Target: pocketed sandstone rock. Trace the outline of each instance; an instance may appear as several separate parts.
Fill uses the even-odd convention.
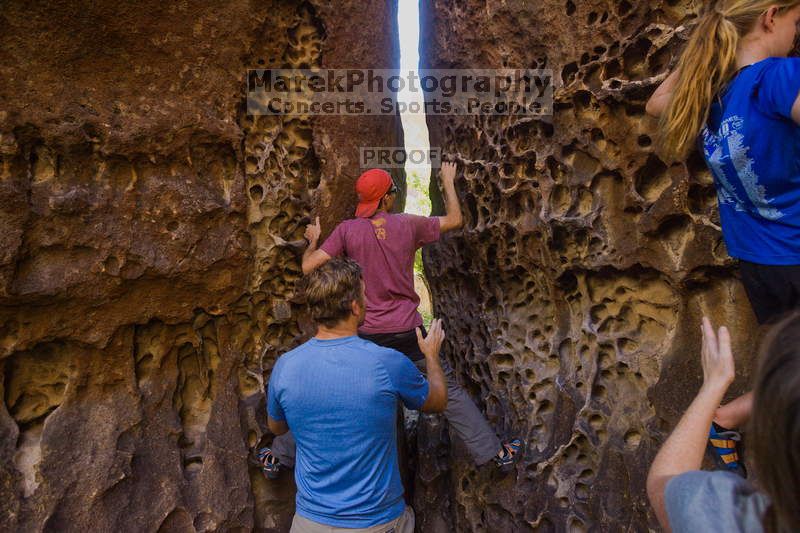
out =
[[[264,437],[264,387],[276,357],[305,339],[307,322],[294,288],[301,275],[297,246],[312,215],[321,214],[326,234],[353,210],[352,176],[358,174],[358,146],[394,146],[397,124],[392,118],[246,116],[244,82],[247,68],[390,67],[397,58],[393,40],[394,15],[384,2],[234,2],[223,5],[201,2],[148,2],[132,4],[101,2],[33,6],[23,2],[3,3],[0,69],[0,330],[0,389],[0,522],[3,530],[138,531],[286,530],[294,508],[291,474],[270,485],[246,458]],[[353,26],[370,27],[373,32],[352,32]]]
[[[656,120],[644,116],[645,103],[680,50],[694,13],[687,2],[567,1],[525,2],[433,2],[424,4],[423,61],[428,68],[551,68],[555,89],[555,114],[541,118],[428,116],[432,144],[455,156],[465,176],[458,186],[466,226],[425,251],[425,261],[436,314],[446,318],[446,352],[463,381],[501,436],[522,436],[529,450],[514,472],[499,480],[486,469],[475,469],[460,447],[426,443],[428,454],[451,450],[451,461],[432,462],[418,475],[415,496],[419,520],[431,531],[641,531],[657,527],[645,495],[646,471],[661,442],[697,390],[700,376],[698,324],[703,313],[733,327],[740,373],[739,391],[745,384],[757,329],[733,263],[721,243],[713,184],[701,158],[694,156],[685,162],[665,162],[657,153]],[[434,184],[434,204],[442,205]]]

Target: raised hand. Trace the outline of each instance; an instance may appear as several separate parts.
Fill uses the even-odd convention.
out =
[[[704,376],[704,386],[725,389],[731,384],[735,377],[735,368],[733,355],[731,349],[730,333],[725,326],[720,327],[716,334],[708,317],[703,317],[701,329],[703,338],[701,358]]]
[[[460,206],[454,183],[456,175],[457,164],[454,162],[444,162],[440,170],[441,188],[444,196],[445,210],[445,216],[440,218],[440,232],[443,233],[463,227],[463,217]]]
[[[442,325],[441,319],[433,319],[430,329],[426,337],[422,337],[421,329],[417,326],[416,330],[417,338],[420,349],[427,358],[433,358],[437,360],[442,343],[445,338],[445,334]]]
[[[456,175],[457,164],[454,162],[443,162],[440,171],[440,177],[443,182],[454,182]]]
[[[307,224],[304,236],[311,244],[316,244],[321,234],[321,228],[319,216],[317,216],[314,224]]]

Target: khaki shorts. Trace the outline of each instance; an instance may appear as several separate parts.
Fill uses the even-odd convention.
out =
[[[401,533],[414,533],[415,517],[413,510],[410,506],[406,506],[404,512],[396,519],[386,523],[373,526],[366,528],[356,528],[358,529],[334,527],[315,522],[299,515],[295,513],[290,533]]]

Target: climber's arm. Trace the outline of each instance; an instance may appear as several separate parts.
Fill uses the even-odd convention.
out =
[[[268,416],[268,426],[270,430],[274,435],[278,436],[287,433],[289,430],[288,424],[284,421],[279,421],[275,420],[270,416]]]
[[[318,249],[318,243],[321,233],[321,229],[319,217],[316,217],[316,222],[307,226],[305,234],[305,238],[309,241],[309,245],[303,254],[302,263],[302,270],[305,276],[310,273],[327,262],[332,257],[323,250]]]
[[[440,234],[463,227],[463,218],[454,184],[456,173],[456,163],[452,162],[447,162],[442,164],[440,172],[440,177],[444,193],[446,216],[439,217],[440,223]]]
[[[670,530],[669,522],[665,504],[665,493],[668,482],[674,477],[687,472],[700,469],[712,420],[728,387],[735,377],[734,360],[731,352],[730,335],[726,327],[722,327],[716,335],[709,320],[704,317],[702,326],[703,336],[703,347],[701,357],[704,376],[704,382],[699,392],[655,458],[649,472],[646,484],[648,496],[659,521],[666,531]]]
[[[447,384],[440,362],[439,354],[445,335],[442,325],[441,319],[433,319],[428,335],[423,338],[419,326],[416,331],[419,347],[425,356],[426,364],[426,371],[429,388],[428,395],[425,402],[420,409],[423,413],[441,413],[446,409],[448,401]]]
[[[650,98],[646,104],[646,113],[657,118],[661,116],[667,108],[671,99],[678,80],[678,71],[675,70],[663,81]]]
[[[327,262],[332,257],[322,250],[316,248],[316,243],[311,243],[303,255],[302,266],[302,270],[305,275],[309,274]]]
[[[267,420],[268,426],[271,432],[276,435],[280,435],[285,433],[289,430],[284,410],[278,399],[278,391],[280,387],[280,377],[282,365],[282,360],[278,359],[270,376],[270,380],[266,391],[267,393]]]

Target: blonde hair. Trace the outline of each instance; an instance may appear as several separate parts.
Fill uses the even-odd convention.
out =
[[[736,52],[741,38],[753,29],[760,16],[772,6],[778,6],[781,11],[800,5],[800,0],[714,0],[701,16],[678,63],[678,79],[669,104],[660,121],[663,148],[667,156],[681,158],[687,155],[707,120],[712,102],[733,76],[736,71]]]

